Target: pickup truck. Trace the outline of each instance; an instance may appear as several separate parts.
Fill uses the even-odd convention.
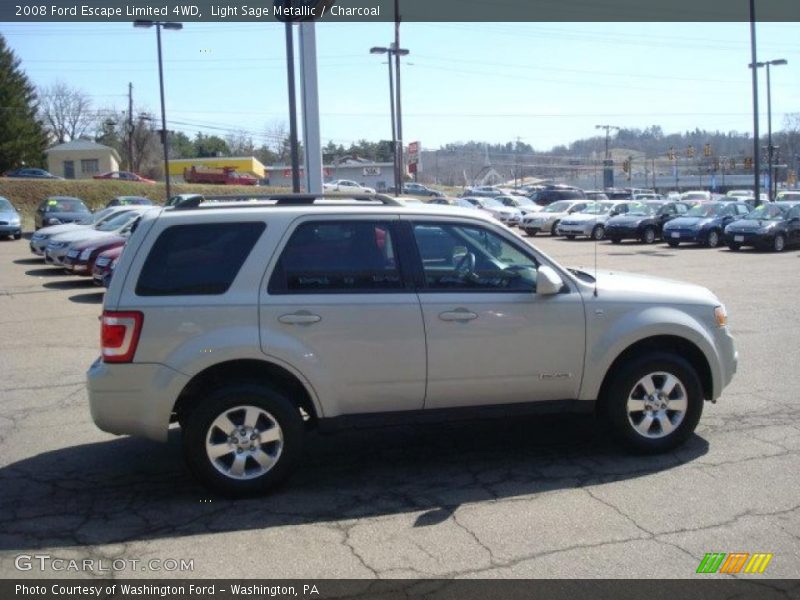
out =
[[[253,176],[237,173],[235,168],[231,167],[200,169],[193,167],[184,169],[183,178],[188,183],[220,184],[229,185],[257,185],[258,179]]]

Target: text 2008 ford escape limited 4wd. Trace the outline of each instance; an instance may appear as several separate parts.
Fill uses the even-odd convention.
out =
[[[695,430],[705,400],[716,400],[735,372],[737,358],[723,305],[708,289],[683,283],[616,273],[591,274],[564,268],[493,220],[474,211],[401,204],[381,195],[341,199],[286,196],[245,203],[189,203],[143,215],[119,262],[105,300],[102,322],[102,355],[87,372],[93,421],[104,431],[165,440],[170,422],[180,422],[185,459],[193,473],[208,486],[232,495],[263,491],[287,476],[298,461],[307,429],[358,415],[453,414],[477,407],[510,414],[531,408],[597,409],[608,421],[613,436],[636,452],[663,452],[678,446]]]

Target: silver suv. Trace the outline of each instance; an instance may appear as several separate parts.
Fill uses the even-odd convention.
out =
[[[261,492],[286,477],[298,462],[308,429],[370,418],[496,413],[509,416],[532,410],[600,411],[615,437],[636,452],[664,452],[683,442],[696,428],[705,400],[716,400],[735,372],[737,358],[723,305],[709,290],[694,285],[618,273],[592,273],[564,268],[496,221],[473,210],[406,205],[379,194],[340,199],[288,195],[240,203],[200,203],[199,196],[180,205],[143,215],[118,263],[102,312],[102,355],[87,372],[92,419],[102,430],[164,441],[171,422],[181,424],[184,455],[192,472],[209,487],[233,495]]]

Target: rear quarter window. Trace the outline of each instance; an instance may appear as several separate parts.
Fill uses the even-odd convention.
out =
[[[140,296],[210,295],[223,294],[228,290],[250,252],[267,225],[262,222],[240,222],[170,226],[164,230],[153,245],[143,267],[136,286],[136,294]]]

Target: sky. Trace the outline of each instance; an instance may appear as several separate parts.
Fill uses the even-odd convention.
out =
[[[427,150],[456,141],[510,142],[519,139],[540,151],[598,134],[595,124],[644,128],[657,124],[667,133],[701,129],[752,133],[752,101],[749,23],[402,23],[401,46],[410,50],[401,71],[404,141],[419,140]],[[183,30],[162,32],[168,128],[194,135],[197,130],[222,136],[242,130],[252,135],[257,145],[272,139],[265,133],[276,124],[288,123],[284,28],[279,23],[186,23]],[[48,86],[59,80],[90,95],[95,110],[109,108],[126,109],[128,82],[134,87],[134,111],[160,115],[155,31],[120,23],[0,23],[0,31],[22,62],[22,67],[36,86]],[[390,138],[388,75],[385,57],[369,54],[369,47],[393,42],[393,23],[317,23],[321,126],[322,140],[345,145],[362,138],[374,141]],[[758,23],[758,60],[787,59],[789,65],[771,68],[774,131],[782,128],[785,114],[800,112],[800,23]],[[765,72],[759,73],[761,130],[767,130]]]

